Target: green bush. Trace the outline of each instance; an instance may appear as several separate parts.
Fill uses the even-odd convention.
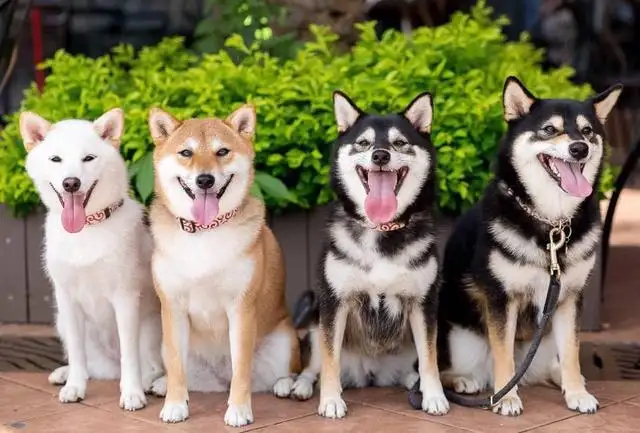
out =
[[[331,94],[334,89],[343,89],[364,109],[380,112],[399,111],[419,92],[427,90],[434,93],[435,114],[432,138],[438,151],[439,206],[446,213],[458,213],[476,201],[488,180],[499,140],[505,128],[502,118],[501,92],[505,78],[511,74],[519,76],[531,90],[541,97],[585,98],[592,92],[588,86],[575,86],[568,81],[573,72],[569,67],[543,73],[540,64],[542,53],[531,45],[525,35],[519,42],[506,42],[501,30],[508,20],[502,18],[494,20],[483,0],[468,14],[456,13],[448,24],[435,28],[419,28],[410,37],[390,30],[378,41],[372,22],[358,25],[362,37],[349,53],[339,53],[334,46],[337,36],[324,27],[312,27],[316,40],[305,43],[292,59],[279,59],[264,53],[257,41],[247,48],[241,35],[234,35],[227,40],[226,46],[247,54],[237,64],[225,50],[200,57],[186,50],[180,38],[169,38],[156,46],[143,49],[136,54],[130,46],[118,46],[110,56],[92,59],[60,52],[44,64],[50,71],[44,92],[40,97],[34,87],[27,91],[21,108],[32,110],[53,121],[69,117],[94,118],[110,107],[122,106],[127,114],[122,153],[131,164],[134,190],[140,199],[147,200],[152,189],[151,142],[147,128],[147,116],[150,106],[162,106],[182,119],[194,116],[225,116],[246,100],[256,105],[258,116],[256,147],[258,168],[267,185],[263,190],[268,207],[276,211],[294,207],[307,208],[330,201],[333,197],[328,182],[331,144],[336,135]],[[0,200],[20,213],[25,213],[38,203],[38,198],[23,169],[24,153],[17,127],[18,114],[13,114],[0,137]],[[612,171],[606,167],[602,191],[610,190],[612,183]],[[285,192],[267,173],[284,182],[291,192],[288,200]]]

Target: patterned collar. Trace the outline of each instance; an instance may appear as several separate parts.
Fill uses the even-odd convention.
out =
[[[520,197],[516,195],[514,191],[510,188],[503,182],[499,182],[498,185],[499,189],[506,195],[513,198],[518,204],[523,211],[533,218],[554,228],[558,228],[565,229],[565,227],[571,228],[571,218],[565,218],[557,220],[553,220],[546,218],[542,216],[532,207],[526,204]]]
[[[238,208],[228,212],[215,218],[213,222],[207,225],[201,225],[193,221],[189,220],[179,217],[177,219],[181,229],[188,233],[195,233],[199,231],[209,230],[214,229],[226,223],[238,213]]]
[[[368,224],[365,222],[361,224],[367,228],[381,232],[386,232],[395,231],[406,227],[406,223],[398,221],[393,221],[385,223],[374,225],[376,224]]]
[[[92,214],[86,216],[85,221],[86,225],[96,225],[106,220],[107,219],[124,204],[124,199],[122,199],[117,202],[99,211]]]

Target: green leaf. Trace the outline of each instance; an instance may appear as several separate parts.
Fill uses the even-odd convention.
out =
[[[153,159],[153,155],[150,151],[141,159],[135,180],[136,184],[136,188],[138,193],[144,202],[147,202],[152,195],[154,190],[154,180]]]
[[[287,188],[282,181],[275,177],[263,172],[256,172],[255,177],[255,181],[264,195],[266,195],[278,201],[288,201],[294,203],[297,201],[295,197]]]
[[[254,196],[262,201],[264,201],[264,197],[261,190],[259,185],[257,184],[259,183],[254,182],[251,187],[250,193]]]

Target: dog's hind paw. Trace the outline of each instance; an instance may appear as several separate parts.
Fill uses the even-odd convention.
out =
[[[457,376],[452,381],[453,387],[455,392],[461,394],[475,394],[481,391],[481,386],[479,382],[475,379],[462,376]]]
[[[589,414],[593,414],[597,412],[599,408],[599,403],[597,399],[592,395],[585,390],[583,391],[575,392],[571,393],[565,392],[565,400],[568,408],[577,412]]]
[[[294,383],[294,379],[291,377],[282,377],[277,380],[273,388],[273,392],[275,396],[281,398],[285,398],[289,397],[292,391]]]
[[[291,393],[291,397],[294,399],[304,401],[309,399],[313,396],[314,388],[314,381],[301,375],[296,378]]]
[[[505,416],[519,416],[523,411],[523,405],[521,400],[519,396],[515,395],[507,395],[497,404],[492,408],[493,412]]]
[[[67,380],[69,371],[69,367],[65,365],[57,368],[48,376],[48,382],[52,385],[64,385]]]
[[[162,376],[154,381],[153,382],[150,388],[149,392],[154,395],[159,397],[163,397],[166,396],[167,388],[166,376]]]
[[[347,408],[346,404],[342,398],[338,394],[337,396],[326,398],[322,398],[318,408],[318,414],[322,416],[327,418],[338,419],[345,417],[347,412]]]

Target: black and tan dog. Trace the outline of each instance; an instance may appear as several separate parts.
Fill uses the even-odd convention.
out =
[[[558,251],[561,287],[558,306],[536,356],[521,383],[550,383],[561,387],[568,407],[583,413],[594,413],[598,407],[598,400],[587,392],[579,363],[578,323],[583,289],[596,260],[596,248],[601,232],[598,208],[597,190],[604,154],[604,124],[621,91],[621,86],[615,86],[586,101],[546,99],[536,99],[515,77],[509,77],[504,86],[504,116],[509,128],[500,146],[495,177],[488,186],[481,201],[459,220],[446,246],[443,268],[443,283],[440,294],[438,346],[443,385],[462,393],[475,393],[489,387],[499,390],[511,379],[529,347],[532,335],[540,318],[550,280],[550,254],[547,248],[552,228],[564,232],[566,239],[564,247]],[[503,415],[519,415],[524,408],[515,387],[492,410]]]
[[[432,414],[444,414],[449,408],[438,376],[436,349],[437,284],[439,280],[432,213],[435,184],[435,152],[430,140],[432,102],[430,94],[418,95],[402,113],[383,116],[364,113],[344,94],[335,92],[334,105],[339,133],[332,169],[332,184],[338,198],[331,209],[318,278],[319,325],[311,326],[311,360],[294,384],[292,395],[300,400],[311,397],[317,375],[321,370],[321,393],[318,413],[328,418],[343,418],[348,410],[341,396],[342,387],[386,386],[403,385],[410,389],[420,377],[423,395],[422,408]],[[419,358],[419,376],[412,368]]]

